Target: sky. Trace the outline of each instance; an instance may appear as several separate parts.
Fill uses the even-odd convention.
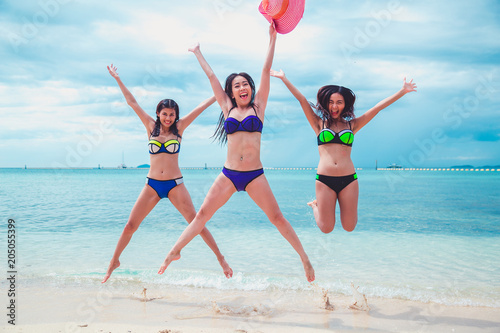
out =
[[[114,79],[109,74],[105,66],[114,63],[125,85],[129,88],[145,111],[154,116],[156,104],[163,98],[172,98],[180,105],[181,118],[212,94],[208,80],[188,48],[198,41],[205,57],[222,83],[231,72],[248,72],[258,84],[269,39],[267,22],[258,10],[259,1],[241,0],[134,1],[56,0],[19,1],[7,0],[0,4],[0,167],[115,167],[123,162],[132,167],[149,163],[148,136],[138,117],[127,105]],[[292,33],[278,36],[273,69],[283,69],[289,79],[313,103],[320,86],[333,83],[351,88],[356,94],[355,114],[359,116],[377,103],[400,90],[404,78],[413,79],[418,88],[378,114],[373,120],[356,134],[352,151],[354,166],[366,168],[396,163],[408,167],[443,167],[459,165],[500,165],[500,2],[496,0],[462,1],[373,1],[307,0],[303,18]],[[298,103],[278,78],[271,78],[271,89],[264,122],[261,157],[264,167],[316,167],[319,159],[316,138]],[[211,140],[221,108],[215,103],[198,117],[184,133],[179,161],[181,167],[222,167],[226,157],[226,148]]]

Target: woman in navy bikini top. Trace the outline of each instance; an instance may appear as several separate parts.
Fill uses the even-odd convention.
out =
[[[257,113],[254,108],[255,115],[250,115],[243,119],[241,122],[236,119],[229,116],[230,110],[228,113],[228,118],[224,122],[224,129],[227,134],[232,134],[239,131],[250,132],[257,132],[261,133],[263,128],[263,123],[257,115]]]
[[[202,55],[198,45],[190,49],[196,56],[202,68],[209,79],[217,101],[222,109],[217,130],[214,136],[223,143],[227,142],[228,148],[227,158],[221,174],[217,178],[208,193],[200,209],[195,218],[182,234],[167,256],[159,271],[161,275],[171,262],[179,258],[181,250],[202,230],[207,222],[218,209],[237,191],[246,191],[253,200],[263,211],[300,256],[308,282],[314,280],[314,271],[297,235],[290,224],[283,216],[266,179],[260,159],[260,146],[264,115],[269,94],[270,80],[269,72],[271,68],[276,40],[276,32],[273,25],[270,25],[270,43],[261,78],[259,89],[255,90],[255,85],[252,78],[247,73],[233,73],[226,79],[225,88],[223,88],[209,65]],[[267,256],[266,252],[261,254],[263,256]]]
[[[335,223],[335,211],[337,199],[341,208],[340,214],[341,224],[346,231],[353,231],[357,223],[357,210],[359,189],[354,166],[351,160],[350,155],[355,133],[368,123],[378,112],[390,105],[409,92],[416,91],[416,85],[411,81],[407,83],[405,78],[402,88],[396,93],[380,102],[357,119],[354,115],[355,94],[349,89],[341,86],[329,85],[320,88],[317,95],[317,108],[319,115],[314,112],[311,105],[295,86],[288,80],[283,72],[271,71],[271,75],[280,78],[299,102],[310,124],[317,136],[317,140],[320,157],[316,179],[316,199],[307,204],[312,207],[316,223],[322,232],[328,233],[333,230]]]
[[[183,132],[200,113],[216,101],[214,97],[207,99],[185,117],[179,119],[179,108],[176,102],[170,99],[161,100],[156,109],[156,120],[147,114],[138,104],[134,97],[122,82],[115,67],[111,65],[108,69],[109,73],[117,82],[128,104],[136,113],[146,128],[149,135],[150,168],[145,185],[131,212],[127,223],[120,237],[114,253],[102,282],[106,282],[114,270],[120,266],[119,257],[129,242],[132,236],[144,219],[162,198],[168,198],[181,214],[190,222],[196,214],[191,198],[184,184],[177,157],[180,150],[180,140]],[[214,239],[206,228],[201,234],[204,240],[215,253],[224,272],[228,278],[232,276],[232,270],[220,252]]]

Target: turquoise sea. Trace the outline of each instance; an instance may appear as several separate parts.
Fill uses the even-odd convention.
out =
[[[390,171],[358,170],[360,189],[358,225],[352,234],[344,231],[338,221],[333,233],[324,234],[319,231],[307,202],[314,198],[314,170],[264,170],[283,212],[296,231],[316,271],[316,284],[332,293],[351,296],[350,283],[354,283],[368,297],[382,297],[457,305],[500,307],[500,172],[422,171]],[[141,190],[148,170],[142,169],[59,170],[41,169],[0,169],[0,185],[1,247],[7,252],[7,219],[16,220],[16,267],[20,283],[44,286],[71,283],[99,286],[131,209]],[[220,290],[305,290],[312,287],[307,283],[298,256],[245,192],[235,194],[207,225],[235,274],[232,279],[225,279],[214,255],[200,238],[196,237],[182,252],[182,259],[172,264],[163,276],[157,275],[157,271],[169,250],[187,224],[167,199],[162,200],[144,221],[121,257],[121,266],[111,277],[110,281],[134,281],[147,285],[164,285],[209,288]],[[196,208],[200,207],[205,195],[220,170],[199,170],[185,169],[183,176]]]

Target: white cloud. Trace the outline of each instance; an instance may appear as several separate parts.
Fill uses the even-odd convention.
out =
[[[202,0],[183,2],[148,1],[144,2],[120,1],[92,1],[68,1],[39,28],[38,32],[16,51],[6,33],[21,35],[27,21],[43,9],[39,2],[10,2],[1,16],[0,52],[5,60],[0,66],[0,94],[2,98],[0,129],[2,140],[0,155],[12,156],[9,163],[35,164],[28,159],[47,161],[37,151],[62,158],[54,147],[64,152],[66,147],[99,129],[104,120],[113,124],[106,141],[98,146],[82,163],[116,165],[121,158],[121,151],[108,142],[121,142],[131,165],[145,163],[144,129],[136,115],[125,103],[121,92],[104,67],[111,61],[116,62],[122,79],[148,113],[153,116],[157,102],[164,98],[173,98],[180,104],[182,116],[212,94],[209,83],[194,57],[186,49],[198,40],[205,56],[221,81],[232,71],[247,71],[258,81],[268,44],[268,23],[257,10],[258,3],[239,0],[209,2]],[[500,99],[500,67],[496,58],[499,46],[500,23],[495,15],[498,5],[494,1],[441,3],[428,1],[414,2],[391,1],[377,2],[307,2],[304,18],[292,33],[278,36],[273,69],[284,70],[295,85],[313,102],[319,87],[325,84],[341,84],[352,88],[357,95],[360,113],[399,89],[403,76],[414,78],[419,90],[393,106],[364,129],[355,148],[356,163],[371,164],[374,152],[391,159],[391,154],[404,154],[412,149],[415,138],[425,138],[436,125],[448,129],[441,115],[456,102],[473,95],[484,78],[491,81],[487,94],[473,113],[473,118],[495,121]],[[263,159],[279,165],[294,163],[293,153],[286,153],[289,146],[307,149],[294,134],[298,125],[309,129],[298,104],[279,80],[272,78],[268,117],[284,117],[291,123],[266,121],[268,134],[278,132],[287,139],[287,146],[265,135],[266,142],[283,150],[282,163],[263,152]],[[186,132],[186,146],[181,161],[196,165],[198,153],[204,159],[219,163],[226,151],[209,143],[220,109],[215,105],[200,116]],[[429,163],[447,163],[457,156],[468,158],[499,159],[493,152],[498,142],[479,145],[472,139],[465,154],[458,139],[451,139],[439,148],[439,155],[447,158],[442,162],[435,156],[429,156]],[[396,127],[400,146],[386,142],[383,147],[375,147],[365,140]],[[37,138],[37,146],[26,154],[12,153],[11,145],[14,140],[26,147],[34,147],[18,134],[24,131]],[[482,132],[481,121],[472,122],[462,116],[460,126],[472,135]],[[365,45],[356,44],[356,34],[365,33],[371,23],[373,31]],[[342,50],[342,42],[358,49],[352,56],[346,56]],[[390,11],[391,2],[401,5],[386,23],[383,15]],[[311,145],[311,160],[317,149]],[[216,157],[209,156],[212,149],[217,152]],[[204,142],[201,149],[193,142]]]

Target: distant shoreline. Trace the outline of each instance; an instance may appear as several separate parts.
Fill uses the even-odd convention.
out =
[[[500,166],[496,166],[492,167],[444,167],[436,168],[438,167],[408,168],[404,167],[392,168],[375,168],[371,167],[363,168],[356,168],[357,171],[363,170],[392,171],[394,172],[399,171],[442,171],[465,172],[500,172]],[[40,167],[0,167],[0,170],[146,170],[150,167],[129,167],[125,168],[109,167],[100,167],[102,168],[88,167],[62,168]],[[265,170],[281,170],[288,171],[313,170],[317,170],[317,167],[264,167]],[[221,170],[222,166],[218,167],[180,167],[181,170]]]
[[[378,168],[375,170],[380,171],[464,171],[483,172],[500,172],[500,168]]]

